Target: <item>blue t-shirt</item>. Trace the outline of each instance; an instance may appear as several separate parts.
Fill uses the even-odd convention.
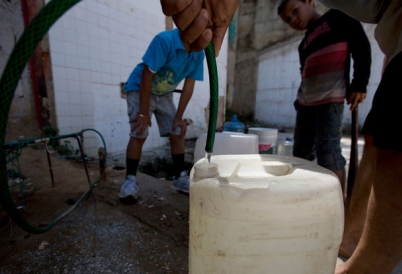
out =
[[[203,67],[204,53],[203,51],[187,53],[180,38],[179,30],[177,29],[171,30],[162,32],[155,36],[142,59],[144,61],[136,66],[123,87],[126,92],[139,90],[142,72],[145,64],[147,65],[151,71],[155,73],[152,79],[152,94],[158,96],[163,96],[175,90],[182,80],[188,77],[196,80],[203,81]]]

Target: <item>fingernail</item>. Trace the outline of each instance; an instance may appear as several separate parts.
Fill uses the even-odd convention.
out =
[[[205,31],[203,35],[204,38],[208,40],[210,40],[212,38],[212,34],[211,31]]]
[[[201,11],[201,15],[206,19],[208,19],[208,11],[204,9]]]

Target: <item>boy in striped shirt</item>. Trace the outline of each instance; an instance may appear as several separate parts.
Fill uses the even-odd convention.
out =
[[[313,160],[317,158],[318,164],[334,172],[340,180],[343,192],[345,194],[345,167],[346,161],[341,152],[342,123],[345,97],[350,105],[350,110],[354,109],[366,98],[366,89],[370,75],[371,55],[371,48],[367,37],[360,23],[338,10],[330,10],[321,16],[316,9],[313,0],[282,0],[278,7],[278,13],[283,21],[295,30],[306,31],[305,36],[298,47],[301,68],[301,82],[294,105],[297,112],[294,139],[293,156]],[[353,61],[353,76],[350,80],[350,73],[351,57]]]

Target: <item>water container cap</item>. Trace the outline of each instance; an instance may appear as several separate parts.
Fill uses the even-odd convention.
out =
[[[293,142],[294,141],[293,138],[289,137],[286,137],[285,141],[289,141]]]
[[[232,117],[232,122],[236,122],[237,120],[237,114],[233,114]]]

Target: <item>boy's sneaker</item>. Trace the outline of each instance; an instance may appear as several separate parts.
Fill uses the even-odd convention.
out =
[[[119,198],[123,198],[122,199],[130,197],[137,199],[138,187],[136,181],[136,177],[133,175],[128,175],[126,178],[126,179],[121,187],[119,195]]]
[[[178,191],[183,191],[181,192],[189,193],[189,178],[187,175],[186,171],[182,171],[180,174],[180,175],[177,179],[174,175],[173,178],[173,183],[171,187],[171,189]]]

